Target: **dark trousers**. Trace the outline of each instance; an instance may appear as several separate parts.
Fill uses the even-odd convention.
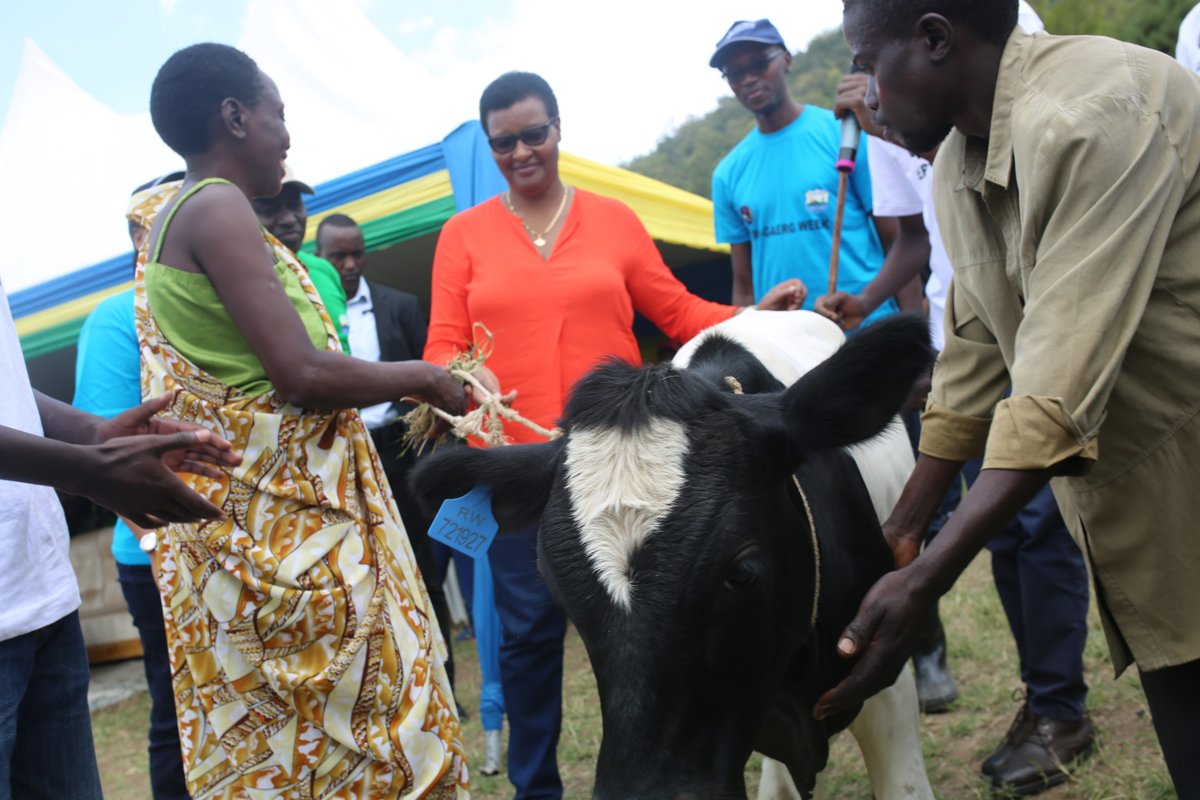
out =
[[[369,431],[381,461],[428,593],[439,628],[447,649],[446,672],[452,688],[454,684],[454,666],[449,611],[441,579],[437,579],[439,572],[432,541],[427,534],[433,517],[426,513],[413,495],[408,484],[408,475],[415,463],[415,451],[404,452],[403,438],[405,425],[396,423]]]
[[[189,797],[183,768],[181,748],[160,596],[149,565],[128,565],[117,563],[118,579],[134,624],[138,631],[143,651],[143,666],[151,699],[150,721],[148,739],[150,784],[154,800],[185,800]]]
[[[516,789],[515,800],[559,800],[564,795],[556,758],[562,715],[562,689],[565,619],[538,573],[536,549],[537,530],[501,531],[490,548],[489,559],[493,574],[495,603],[501,622],[500,671],[503,694],[510,727],[508,762],[509,779]]]
[[[95,754],[87,696],[90,673],[84,641],[77,612],[73,612],[48,626],[0,642],[0,800],[63,800],[100,800],[101,788]]]
[[[1084,716],[1087,687],[1083,675],[1083,651],[1087,636],[1088,578],[1082,554],[1066,528],[1049,486],[1043,488],[1005,529],[989,542],[995,583],[1017,645],[1022,679],[1026,686],[1031,710],[1036,714],[1060,720],[1078,720]]]
[[[1153,671],[1142,671],[1140,675],[1156,731],[1179,800],[1200,800],[1200,659],[1185,664]]]

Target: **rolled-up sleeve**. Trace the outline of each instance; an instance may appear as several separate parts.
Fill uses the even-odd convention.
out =
[[[1042,134],[1034,156],[1023,170],[1019,152],[1017,178],[1021,191],[1021,280],[1025,305],[1012,353],[1011,396],[998,403],[988,433],[984,468],[1039,469],[1058,466],[1060,472],[1083,473],[1099,456],[1098,437],[1112,390],[1131,340],[1145,312],[1174,219],[1186,189],[1180,155],[1164,133],[1158,115],[1138,108],[1131,100],[1101,98],[1061,112]]]
[[[945,346],[936,363],[929,400],[922,416],[922,429],[919,450],[926,455],[956,461],[965,461],[983,455],[994,408],[1009,384],[1007,368],[1001,351],[992,333],[977,314],[970,295],[954,281],[947,292],[945,314]]]

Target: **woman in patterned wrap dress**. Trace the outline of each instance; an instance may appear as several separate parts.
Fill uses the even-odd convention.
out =
[[[228,436],[245,461],[221,480],[188,477],[196,489],[226,511],[226,521],[168,527],[157,552],[188,786],[194,798],[468,798],[468,779],[455,705],[443,667],[444,646],[383,470],[356,408],[413,395],[461,413],[465,395],[445,370],[421,362],[367,363],[341,354],[339,338],[302,266],[258,226],[249,198],[279,193],[289,141],[278,91],[248,56],[230,47],[205,43],[177,52],[161,68],[151,94],[152,119],[163,140],[185,159],[188,173],[177,195],[161,204],[138,276],[136,308],[145,393],[180,389],[172,414]]]

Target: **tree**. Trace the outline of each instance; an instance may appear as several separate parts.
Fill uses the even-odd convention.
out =
[[[690,118],[673,134],[662,139],[651,153],[632,160],[626,168],[706,197],[710,196],[712,173],[718,163],[755,125],[754,118],[730,95],[720,100],[716,109],[703,116]],[[838,83],[849,68],[851,61],[849,50],[839,29],[818,36],[811,41],[807,50],[794,56],[789,81],[790,92],[799,102],[831,107]]]

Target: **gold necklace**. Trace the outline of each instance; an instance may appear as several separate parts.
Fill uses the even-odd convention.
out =
[[[558,207],[552,219],[543,233],[539,234],[528,225],[524,218],[516,209],[511,200],[511,192],[505,193],[506,204],[511,213],[518,218],[524,229],[531,238],[536,247],[540,248],[546,245],[545,237],[556,225],[566,205],[567,200],[570,194],[570,187],[564,187],[564,191]]]

